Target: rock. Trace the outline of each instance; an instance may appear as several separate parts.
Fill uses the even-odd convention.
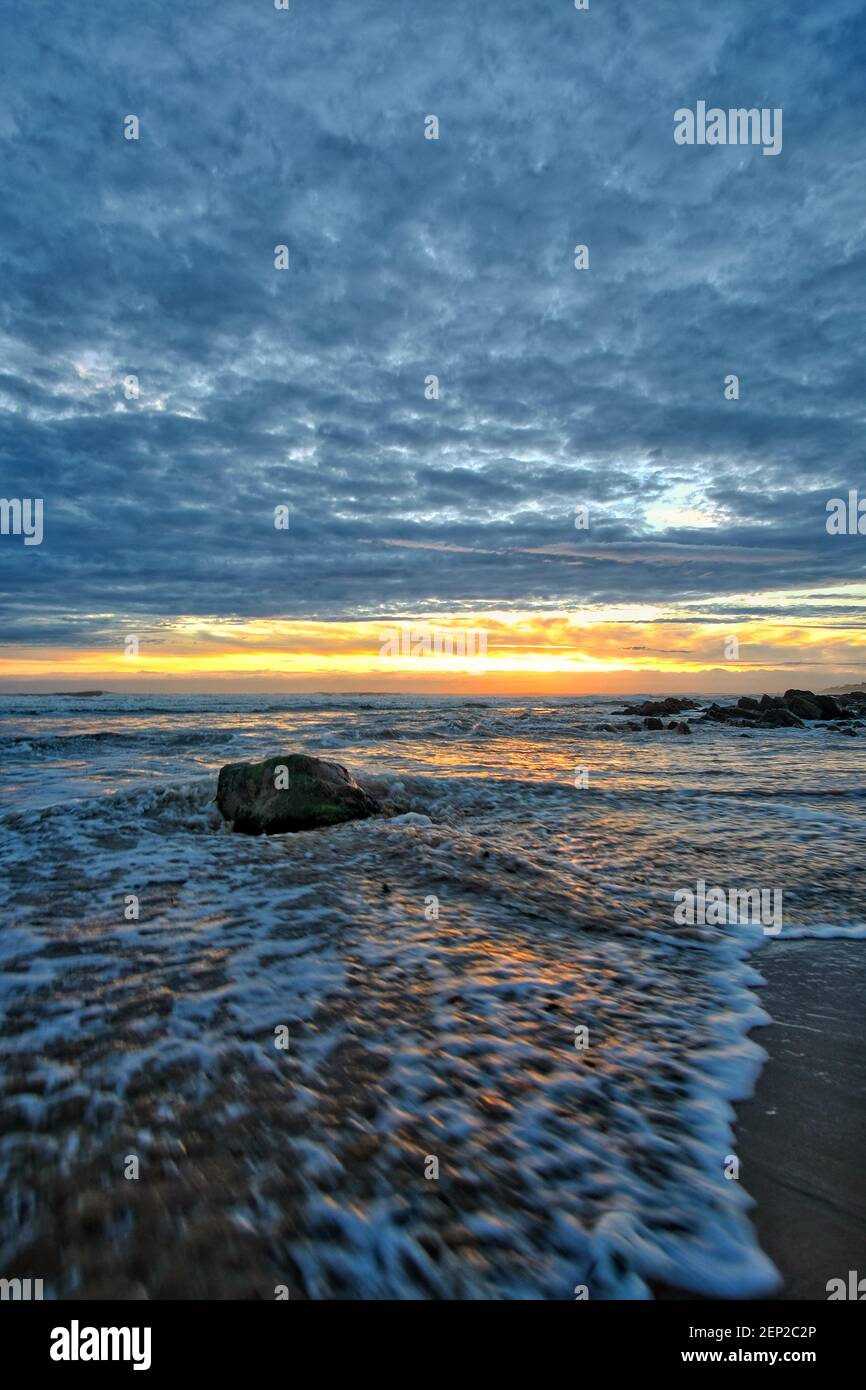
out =
[[[816,719],[825,717],[820,706],[812,692],[793,689],[789,689],[784,696],[785,706],[794,714],[803,719]]]
[[[813,697],[821,712],[821,718],[826,719],[832,719],[843,717],[848,712],[843,710],[837,701],[831,696],[821,694],[817,694]]]
[[[723,707],[714,702],[704,711],[701,719],[716,722],[725,722],[730,718],[737,713],[736,709],[729,707]]]
[[[739,697],[736,706],[721,706],[714,702],[704,712],[702,719],[733,724],[757,725],[761,727],[803,727],[803,720],[834,719],[845,717],[845,712],[832,696],[792,688],[786,691],[783,697],[771,696],[764,693],[758,701],[748,696]]]
[[[792,710],[783,708],[779,709],[768,709],[761,719],[761,726],[766,727],[803,727],[802,719]]]
[[[741,699],[736,706],[721,706],[714,702],[704,712],[700,719],[732,725],[736,727],[802,727],[802,720],[790,709],[786,708],[784,702],[772,703],[772,697],[766,697],[766,704],[763,696],[761,702],[755,702],[755,708],[743,704]]]
[[[685,710],[697,708],[697,702],[687,698],[668,697],[663,700],[655,702],[648,700],[639,705],[626,706],[621,712],[622,714],[648,716],[670,715],[679,713]]]
[[[250,835],[283,833],[334,825],[375,815],[380,805],[356,783],[342,765],[299,754],[272,757],[260,763],[240,763],[223,766],[219,775],[217,801],[221,813],[236,831]]]
[[[735,704],[722,705],[714,701],[693,717],[699,720],[715,722],[745,729],[804,728],[804,721],[826,720],[852,723],[856,716],[866,715],[866,692],[847,694],[842,704],[829,693],[822,694],[791,688],[782,696],[761,695],[760,699],[750,696],[740,696]],[[688,698],[668,697],[660,701],[647,700],[637,705],[627,706],[620,712],[624,715],[641,715],[643,730],[665,729],[691,735],[690,724],[675,718],[663,723],[663,716],[676,715],[687,709],[700,710],[697,702]],[[630,721],[625,727],[632,729],[639,727]],[[599,725],[598,729],[611,727]]]
[[[813,720],[821,717],[819,707],[812,702],[802,697],[795,697],[787,704],[787,709],[796,716],[802,719]]]

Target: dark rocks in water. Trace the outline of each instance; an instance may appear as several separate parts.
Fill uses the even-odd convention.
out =
[[[219,773],[217,801],[221,813],[235,831],[252,835],[285,833],[335,825],[376,815],[380,805],[358,785],[342,765],[299,754],[272,757],[260,763],[238,763],[224,766]]]
[[[739,702],[736,706],[722,706],[714,703],[707,708],[701,718],[705,720],[749,728],[794,727],[802,727],[802,721],[797,715],[783,706],[764,706],[756,705],[754,709]]]
[[[723,705],[713,701],[695,716],[701,722],[715,722],[743,729],[804,728],[807,721],[814,724],[817,720],[832,721],[832,724],[818,724],[822,728],[835,728],[844,723],[847,727],[838,731],[852,732],[850,727],[859,716],[866,715],[866,692],[847,693],[841,702],[832,695],[791,688],[782,696],[762,694],[760,698],[742,695],[735,704]],[[621,715],[642,715],[642,726],[630,721],[624,726],[631,730],[656,730],[666,728],[684,735],[694,732],[687,722],[675,719],[663,724],[663,716],[676,715],[685,710],[699,710],[698,702],[687,698],[668,697],[660,701],[646,700],[640,704],[625,706]],[[595,725],[596,730],[618,731],[607,725]]]
[[[768,710],[761,719],[761,726],[766,727],[803,727],[803,722],[796,712],[788,709],[781,708]]]
[[[838,701],[828,694],[817,694],[810,691],[791,689],[785,692],[784,700],[786,707],[803,718],[811,719],[815,718],[832,719],[843,717],[845,713]],[[818,713],[807,712],[814,710]]]
[[[655,702],[648,700],[639,705],[626,706],[620,713],[628,715],[655,716],[676,714],[685,710],[697,708],[697,702],[687,698],[668,697],[660,701]]]
[[[809,720],[818,719],[824,716],[820,706],[811,692],[791,689],[785,692],[784,698],[787,709],[800,718]]]
[[[703,721],[723,722],[727,722],[738,714],[736,707],[725,706],[721,706],[714,702],[705,711],[701,717]]]
[[[748,696],[739,697],[736,706],[722,706],[714,702],[706,709],[701,717],[706,720],[749,727],[804,727],[804,721],[831,720],[852,720],[858,709],[844,708],[832,695],[791,688],[782,696],[761,695],[760,701]]]
[[[844,710],[836,700],[831,696],[821,694],[817,694],[813,697],[821,712],[821,717],[825,719],[835,719],[846,716],[850,712]]]

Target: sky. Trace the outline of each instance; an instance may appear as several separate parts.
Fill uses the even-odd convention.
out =
[[[569,0],[291,0],[288,12],[268,0],[7,3],[0,13],[0,497],[43,500],[42,543],[0,534],[0,689],[363,690],[546,692],[820,689],[866,679],[866,535],[827,533],[827,501],[866,496],[863,316],[866,279],[866,0],[595,0],[582,12]],[[782,110],[782,150],[768,157],[760,145],[678,145],[674,112],[698,105]],[[381,654],[402,627],[483,633],[483,657]],[[588,247],[588,269],[574,268],[577,245]]]

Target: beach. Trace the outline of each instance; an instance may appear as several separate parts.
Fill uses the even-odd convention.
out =
[[[773,1021],[756,1036],[770,1054],[757,1079],[754,1096],[737,1107],[737,1151],[742,1161],[741,1180],[757,1203],[751,1217],[761,1245],[783,1276],[779,1299],[826,1299],[828,1280],[847,1277],[850,1269],[866,1272],[866,1062],[863,1045],[863,1020],[866,1016],[866,943],[802,940],[768,944],[762,951],[758,968],[768,983],[759,990],[761,1002]]]

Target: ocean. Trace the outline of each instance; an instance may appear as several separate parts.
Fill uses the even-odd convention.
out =
[[[817,728],[748,731],[695,721],[692,736],[628,730],[620,698],[533,699],[393,696],[103,696],[88,698],[0,696],[0,1051],[0,1271],[43,1278],[47,1297],[178,1298],[648,1298],[662,1286],[725,1298],[773,1293],[779,1277],[752,1233],[748,1184],[725,1176],[736,1150],[733,1102],[750,1094],[761,1066],[760,923],[684,926],[674,921],[674,894],[699,884],[781,892],[781,938],[866,935],[863,873],[864,741]],[[222,764],[299,751],[339,761],[384,804],[384,816],[327,830],[254,839],[228,832],[213,801]]]

